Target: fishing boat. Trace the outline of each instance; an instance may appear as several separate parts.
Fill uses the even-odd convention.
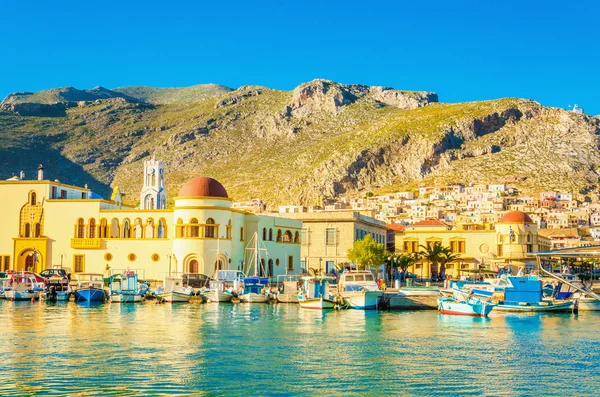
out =
[[[472,293],[456,290],[453,297],[441,297],[437,299],[438,305],[438,309],[441,314],[466,316],[487,317],[492,310],[496,305],[490,301],[474,298]]]
[[[243,279],[243,293],[239,297],[240,301],[246,303],[264,303],[268,301],[270,297],[267,291],[268,285],[268,278],[264,278],[256,276],[252,276]]]
[[[139,282],[137,271],[128,269],[126,270],[115,270],[111,271],[111,276],[109,281],[110,297],[111,302],[120,303],[132,303],[141,302],[146,291]]]
[[[8,281],[10,280],[10,276],[5,272],[0,272],[0,299],[5,299],[5,291],[8,287]]]
[[[106,296],[104,289],[104,281],[103,274],[95,273],[79,273],[76,286],[74,293],[75,302],[101,302],[105,300]]]
[[[72,294],[72,291],[69,285],[69,280],[67,271],[61,268],[55,268],[51,269],[46,269],[39,273],[40,276],[44,278],[46,283],[45,290],[40,296],[47,302],[60,302],[69,301]]]
[[[384,292],[383,299],[387,304],[388,308],[402,310],[415,310],[438,309],[438,299],[440,296],[440,289],[436,287],[418,286],[414,286],[410,287],[403,287],[397,292],[392,293]]]
[[[348,307],[355,309],[378,309],[383,293],[379,288],[371,271],[350,270],[341,274],[338,286],[338,293]]]
[[[336,308],[330,292],[330,281],[336,280],[332,277],[328,276],[307,276],[301,278],[303,285],[301,291],[299,291],[297,296],[299,304],[301,308],[323,310]]]
[[[507,285],[502,292],[494,295],[492,299],[497,302],[496,310],[500,311],[515,312],[537,312],[560,311],[570,311],[573,305],[574,301],[559,301],[543,298],[542,287],[542,283],[537,275],[523,276],[505,276],[501,276],[506,279]]]
[[[206,295],[209,302],[231,302],[233,295],[227,289],[223,281],[214,280],[209,282],[209,291]]]
[[[179,276],[166,276],[162,285],[156,288],[154,292],[154,296],[161,301],[174,303],[179,302],[189,302],[191,297],[194,296],[194,292],[193,288],[188,286],[186,288],[183,284],[183,278]]]
[[[5,299],[16,301],[27,301],[39,299],[42,289],[39,285],[35,277],[31,274],[27,274],[26,272],[12,274],[7,284],[7,288],[5,291]]]
[[[298,284],[299,276],[297,275],[283,275],[278,277],[278,282],[281,286],[281,290],[277,291],[277,301],[280,303],[299,303],[299,298],[298,300],[299,293],[298,289],[299,283]]]

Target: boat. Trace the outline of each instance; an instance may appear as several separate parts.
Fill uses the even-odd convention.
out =
[[[553,278],[553,283],[545,285],[548,287],[548,297],[559,301],[568,300],[573,301],[573,308],[582,311],[600,311],[600,296],[591,290],[591,288],[587,286],[576,276],[572,274],[555,274]],[[543,291],[547,291],[545,287]]]
[[[301,308],[323,310],[335,308],[336,305],[330,292],[330,281],[334,281],[335,278],[328,276],[306,276],[301,278],[302,282],[302,289],[299,291],[297,296],[298,302]]]
[[[69,285],[69,280],[68,273],[63,268],[55,268],[53,269],[44,269],[39,275],[44,278],[46,283],[45,290],[40,296],[46,301],[49,302],[69,301],[72,294],[72,291]]]
[[[104,290],[104,279],[103,274],[95,273],[79,273],[77,280],[77,285],[74,292],[74,296],[75,302],[100,302],[104,301],[106,297],[106,293]]]
[[[183,278],[179,276],[166,276],[162,285],[156,288],[154,292],[154,296],[161,301],[174,303],[179,302],[189,302],[191,297],[194,296],[194,291],[192,287],[186,286],[183,285]]]
[[[110,296],[111,302],[120,303],[132,303],[141,302],[146,291],[139,282],[138,277],[138,272],[134,270],[115,270],[111,271],[111,276],[109,280]]]
[[[5,291],[5,299],[15,301],[30,301],[39,299],[41,291],[43,290],[34,276],[29,272],[19,272],[11,275],[7,283],[7,287]]]
[[[489,301],[473,297],[473,294],[465,291],[456,290],[453,297],[441,297],[437,299],[438,305],[438,309],[441,314],[450,315],[470,316],[481,317],[487,317],[492,310],[497,305]]]
[[[264,303],[268,301],[270,297],[267,291],[268,283],[268,278],[264,278],[256,276],[247,277],[242,280],[243,284],[243,293],[239,297],[240,301],[246,303]]]
[[[213,302],[231,302],[233,295],[227,289],[223,281],[214,280],[209,282],[209,291],[206,295],[208,301]]]
[[[538,312],[561,311],[568,311],[572,309],[574,301],[559,301],[552,299],[543,298],[542,283],[537,275],[521,276],[510,276],[504,275],[501,277],[506,279],[507,285],[502,292],[494,294],[492,300],[497,302],[496,311],[519,312]]]
[[[298,289],[299,285],[299,275],[281,275],[283,276],[278,276],[278,282],[281,286],[281,290],[277,292],[277,301],[280,303],[299,303],[299,293]],[[279,283],[279,279],[283,280]]]
[[[351,270],[346,272],[341,273],[338,285],[338,293],[348,307],[355,309],[378,309],[383,293],[379,288],[372,273],[366,270]]]
[[[8,285],[8,281],[10,280],[10,276],[5,272],[0,272],[0,299],[5,299],[5,290],[7,289]]]
[[[418,286],[412,286],[410,287],[403,287],[397,292],[390,293],[384,292],[383,299],[389,309],[410,310],[415,310],[438,309],[438,299],[440,296],[440,289],[436,287]]]

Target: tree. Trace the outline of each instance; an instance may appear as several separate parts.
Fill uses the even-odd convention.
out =
[[[369,267],[376,268],[386,261],[386,256],[385,250],[383,244],[375,242],[370,234],[367,234],[364,239],[355,241],[353,247],[348,251],[347,255],[348,259],[357,264],[358,269],[364,270]]]
[[[432,245],[426,245],[428,246],[420,245],[424,249],[419,253],[422,258],[427,260],[431,265],[431,273],[437,275],[438,271],[438,265],[442,258],[444,251],[444,247],[438,242],[436,242]],[[426,275],[427,279],[430,275]]]
[[[404,254],[399,255],[397,260],[395,264],[399,268],[403,275],[402,279],[405,279],[406,273],[409,267],[413,265],[421,259],[419,253],[410,253]]]
[[[443,247],[439,260],[440,265],[442,266],[444,270],[446,269],[446,265],[451,262],[460,257],[460,254],[454,254],[451,249],[447,247]]]

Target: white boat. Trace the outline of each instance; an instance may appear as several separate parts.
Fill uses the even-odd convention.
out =
[[[227,291],[224,281],[220,281],[214,280],[209,282],[209,291],[206,295],[209,302],[231,302],[233,295]]]
[[[243,293],[239,297],[240,301],[246,303],[264,303],[268,301],[270,297],[267,291],[268,283],[268,279],[255,276],[251,277],[243,278]]]
[[[379,288],[371,271],[350,270],[341,274],[338,284],[338,292],[348,307],[355,309],[378,309],[383,293]]]
[[[5,291],[5,299],[16,301],[23,300],[27,301],[39,299],[41,292],[35,276],[17,273],[10,276],[7,287]]]
[[[183,287],[183,278],[179,276],[166,276],[162,285],[156,288],[154,294],[158,300],[172,303],[179,302],[189,302],[194,293],[193,287]]]
[[[281,303],[299,303],[298,295],[299,291],[298,292],[299,282],[298,283],[299,275],[285,275],[283,276],[278,276],[278,279],[283,277],[283,281],[281,282],[282,288],[277,294],[277,301]]]
[[[487,317],[488,315],[496,305],[489,301],[478,299],[469,298],[465,299],[458,299],[451,297],[440,297],[438,300],[438,308],[441,314],[466,316]]]
[[[335,308],[335,303],[331,295],[329,285],[334,279],[333,277],[325,276],[307,276],[301,278],[303,285],[301,291],[298,292],[298,302],[301,308],[322,310]]]
[[[405,310],[413,310],[436,309],[438,308],[438,299],[440,296],[440,291],[438,287],[415,286],[411,287],[403,287],[397,292],[392,293],[384,292],[384,300],[390,309]]]

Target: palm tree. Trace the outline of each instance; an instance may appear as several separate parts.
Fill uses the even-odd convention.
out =
[[[446,270],[446,265],[451,262],[459,258],[461,254],[457,254],[453,253],[451,249],[447,247],[443,247],[443,249],[439,259],[439,263],[442,269]]]
[[[420,254],[415,252],[415,253],[400,255],[397,262],[398,266],[403,274],[403,278],[405,279],[406,273],[409,267],[413,265],[421,259]],[[403,281],[405,280],[400,280]]]
[[[431,274],[438,275],[438,265],[442,258],[444,252],[444,248],[440,242],[436,242],[432,245],[420,245],[424,249],[419,253],[421,257],[429,262],[431,266]],[[426,276],[429,278],[429,275]]]

